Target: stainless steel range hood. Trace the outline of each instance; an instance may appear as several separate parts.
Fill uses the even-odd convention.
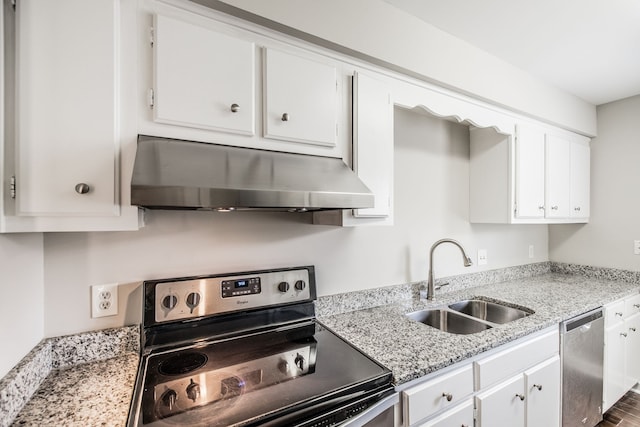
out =
[[[355,174],[341,159],[244,148],[139,135],[131,188],[131,204],[154,209],[237,210],[267,210],[301,212],[316,210],[364,208],[374,207],[374,196]]]

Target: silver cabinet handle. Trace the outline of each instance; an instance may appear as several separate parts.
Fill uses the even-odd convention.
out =
[[[75,191],[79,194],[86,194],[90,192],[91,191],[91,187],[88,184],[84,183],[78,183],[75,187]]]
[[[633,305],[635,308],[639,308],[640,310],[640,304],[635,304]]]
[[[542,385],[538,384],[534,384],[533,387],[540,391],[542,390]]]
[[[540,210],[544,210],[545,209],[544,205],[539,205],[541,206],[538,206],[539,211]]]
[[[621,312],[615,312],[615,315],[618,316],[622,317],[623,315],[623,313]]]
[[[636,328],[635,327],[631,327],[630,326],[629,331],[634,332],[636,332]]]
[[[557,206],[552,206],[551,209],[554,210],[558,210],[558,206],[556,205]]]
[[[582,209],[580,207],[576,207],[575,206],[574,211],[579,211]]]
[[[525,400],[525,396],[522,394],[516,394],[515,396],[519,398],[522,402],[523,401]]]
[[[442,395],[442,397],[445,397],[448,402],[449,400],[449,402],[453,399],[453,395],[452,394],[443,392]]]
[[[281,119],[281,120],[287,122],[285,121],[289,121],[290,117],[289,118],[289,113],[283,113]]]
[[[240,106],[238,104],[234,103],[230,106],[230,111],[234,113],[238,112],[240,110]]]
[[[628,335],[626,332],[621,332],[620,335],[626,338]]]

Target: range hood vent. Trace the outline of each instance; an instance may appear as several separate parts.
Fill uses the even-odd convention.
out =
[[[302,212],[319,210],[369,208],[374,205],[374,196],[355,174],[341,159],[236,147],[139,135],[131,188],[131,204],[152,209],[229,210],[265,210]]]

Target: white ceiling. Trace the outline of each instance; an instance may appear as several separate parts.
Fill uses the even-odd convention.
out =
[[[640,0],[383,0],[388,3],[417,17],[426,22],[534,75],[547,82],[596,105],[640,94]]]

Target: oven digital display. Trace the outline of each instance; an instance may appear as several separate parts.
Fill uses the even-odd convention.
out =
[[[230,280],[225,280],[221,282],[222,288],[222,297],[224,298],[257,294],[261,293],[261,282],[260,277],[247,278]]]
[[[236,280],[235,283],[235,288],[245,288],[249,286],[249,281],[247,280],[241,279],[243,280]]]

